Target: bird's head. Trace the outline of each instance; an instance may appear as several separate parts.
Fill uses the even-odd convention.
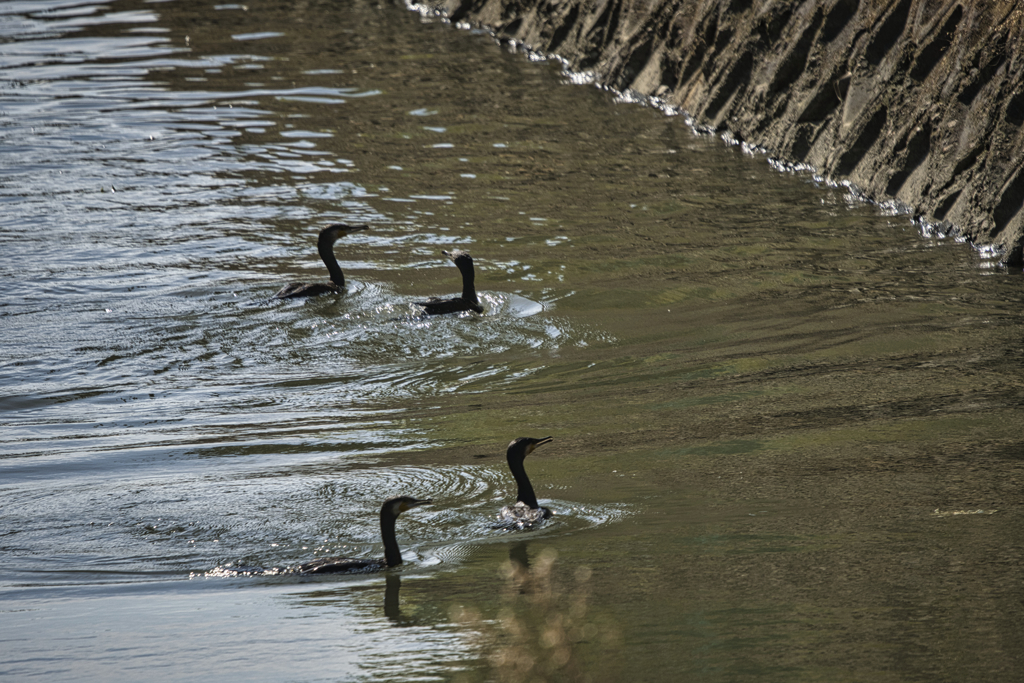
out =
[[[419,499],[409,496],[400,496],[387,500],[384,504],[384,508],[390,511],[394,517],[415,507],[432,503],[431,499]]]
[[[352,233],[369,229],[369,225],[353,225],[342,223],[335,223],[327,226],[321,230],[321,235],[333,241]]]
[[[549,436],[540,438],[524,437],[517,438],[510,443],[507,450],[507,456],[511,458],[515,457],[524,458],[535,450],[539,446],[552,441],[554,438]]]
[[[461,270],[469,269],[472,270],[473,266],[473,260],[471,256],[468,252],[460,250],[454,250],[441,252],[449,259]]]

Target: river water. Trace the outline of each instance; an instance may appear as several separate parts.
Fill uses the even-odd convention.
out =
[[[1024,467],[1021,434],[1024,383],[1020,278],[962,242],[922,232],[910,219],[690,129],[683,119],[583,83],[561,67],[401,6],[362,0],[284,3],[13,1],[0,5],[0,435],[0,677],[5,680],[508,681],[1018,681],[1024,674]],[[279,571],[323,554],[380,555],[377,511],[383,499],[400,493],[434,499],[397,522],[406,564],[385,574],[303,578]],[[539,497],[557,515],[540,529],[512,533],[493,527],[495,512],[515,494],[502,454],[511,438],[554,436],[526,460]],[[337,220],[371,225],[335,245],[348,279],[345,295],[283,301],[270,298],[288,280],[327,278],[314,248],[318,228]],[[460,291],[458,272],[439,252],[453,247],[472,252],[486,314],[421,318],[413,301]]]

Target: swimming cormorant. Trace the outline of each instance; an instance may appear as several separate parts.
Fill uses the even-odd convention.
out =
[[[296,282],[290,283],[277,292],[273,297],[278,299],[313,296],[326,293],[339,293],[344,287],[344,275],[333,253],[334,242],[341,237],[354,232],[369,229],[366,225],[355,226],[339,223],[329,225],[320,231],[318,239],[318,251],[330,275],[330,281],[323,283],[308,283]]]
[[[431,503],[430,499],[420,500],[407,496],[400,496],[385,501],[380,510],[380,524],[385,553],[384,559],[354,559],[338,557],[319,558],[298,567],[294,571],[301,574],[346,573],[362,573],[379,571],[402,564],[402,558],[395,534],[395,523],[399,514],[415,507]]]
[[[463,283],[463,292],[461,297],[446,299],[432,298],[426,301],[414,302],[418,305],[424,307],[425,313],[429,315],[437,315],[471,310],[477,313],[483,313],[484,309],[480,304],[477,296],[474,283],[475,275],[473,261],[469,253],[461,250],[441,252],[455,263],[462,275]]]
[[[552,437],[535,438],[521,437],[512,441],[509,445],[506,454],[509,467],[518,487],[516,504],[503,507],[500,514],[500,519],[503,525],[527,526],[541,520],[550,518],[553,514],[549,509],[539,506],[535,494],[524,467],[524,458],[537,447],[553,440]]]

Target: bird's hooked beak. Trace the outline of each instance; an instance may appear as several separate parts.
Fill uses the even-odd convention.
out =
[[[403,501],[400,507],[400,512],[404,512],[416,507],[433,503],[431,499],[424,499],[422,500],[414,500],[410,502],[405,502]]]
[[[348,234],[369,229],[370,225],[359,225],[339,224],[335,224],[330,227],[338,229],[341,234]]]
[[[553,437],[548,436],[533,440],[534,441],[528,445],[527,454],[531,453],[539,446],[547,443],[552,441]]]

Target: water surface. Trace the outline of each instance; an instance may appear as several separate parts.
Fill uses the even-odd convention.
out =
[[[401,680],[1016,681],[1023,672],[1020,408],[1024,402],[1020,281],[964,244],[922,233],[906,216],[893,215],[806,174],[778,173],[765,159],[691,131],[682,120],[585,84],[553,64],[399,6],[366,2],[224,4],[123,2],[9,2],[0,9],[0,283],[0,490],[1,673],[14,679],[74,680],[236,678],[259,680]],[[398,520],[406,565],[384,576],[322,577],[238,573],[238,567],[287,568],[321,554],[380,555],[376,513],[383,498],[402,493],[435,499]],[[493,528],[494,514],[515,495],[502,455],[509,440],[523,435],[555,437],[526,461],[542,503],[559,512],[542,530],[512,534]],[[335,247],[348,281],[346,294],[292,302],[270,298],[286,281],[326,279],[314,247],[318,228],[337,220],[370,224]],[[422,319],[414,301],[460,291],[457,271],[439,252],[453,247],[472,252],[486,314]]]

